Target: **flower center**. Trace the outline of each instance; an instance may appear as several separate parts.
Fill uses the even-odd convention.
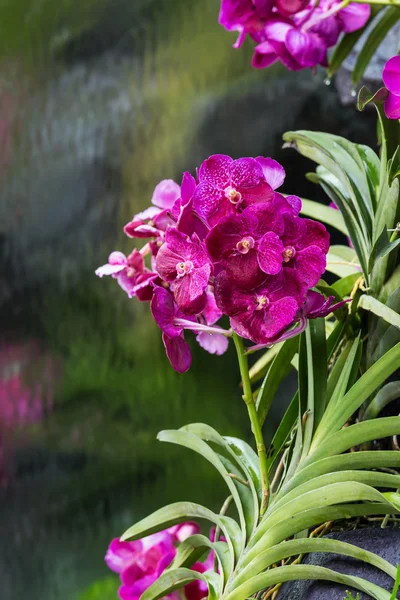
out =
[[[247,254],[254,246],[254,239],[250,236],[246,236],[248,237],[245,237],[236,244],[236,248],[239,253],[242,254]]]
[[[131,267],[127,268],[127,269],[126,273],[129,278],[133,278],[135,276],[136,270],[134,268]]]
[[[240,203],[242,199],[242,197],[241,193],[231,186],[229,186],[224,190],[225,196],[232,204],[236,205]]]
[[[177,274],[177,278],[180,278],[188,274],[193,270],[194,266],[192,261],[188,260],[177,263],[176,268]]]
[[[283,261],[286,263],[290,261],[295,256],[296,252],[295,248],[292,246],[287,246],[283,251],[282,255],[283,257]]]
[[[257,303],[255,311],[256,310],[261,310],[267,307],[269,303],[269,299],[264,295],[260,295],[256,297],[256,303]]]

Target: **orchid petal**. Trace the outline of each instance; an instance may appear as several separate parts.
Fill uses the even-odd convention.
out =
[[[202,332],[197,335],[196,338],[197,341],[202,348],[211,354],[221,355],[225,353],[228,348],[229,342],[228,338],[226,336],[219,334]]]
[[[167,356],[172,366],[177,372],[182,373],[186,372],[190,368],[192,360],[191,352],[189,346],[182,337],[170,338],[163,332],[162,337]]]
[[[274,232],[267,232],[257,243],[257,257],[259,266],[264,273],[271,275],[276,275],[282,269],[282,255],[284,247],[279,237]]]

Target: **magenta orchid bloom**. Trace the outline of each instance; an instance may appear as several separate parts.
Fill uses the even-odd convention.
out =
[[[346,305],[351,299],[335,302],[334,296],[330,296],[326,298],[321,294],[310,289],[307,293],[306,299],[299,312],[299,316],[309,319],[319,318],[323,318],[327,316],[331,313]]]
[[[215,292],[217,304],[223,312],[231,317],[230,322],[233,329],[237,334],[258,344],[266,344],[275,337],[292,323],[299,308],[304,301],[305,287],[294,269],[285,269],[278,275],[269,277],[267,281],[253,291],[244,291],[237,288],[232,282],[226,272],[221,273],[216,279],[215,286]]]
[[[221,262],[228,272],[232,281],[240,287],[246,289],[252,289],[264,281],[267,275],[273,275],[278,274],[282,267],[284,246],[279,236],[283,233],[284,225],[283,219],[273,203],[257,205],[255,212],[251,206],[239,215],[233,215],[222,220],[211,230],[206,239],[207,250],[214,262]]]
[[[296,269],[302,280],[309,287],[315,286],[321,277],[326,268],[326,255],[329,249],[329,235],[325,227],[321,223],[308,219],[296,217],[287,214],[284,215],[285,225],[285,231],[281,238],[284,245],[283,256],[283,260],[284,266]]]
[[[174,223],[170,216],[170,212],[174,204],[179,198],[181,194],[181,189],[179,185],[171,179],[167,179],[160,182],[155,189],[151,200],[153,205],[142,212],[135,215],[131,221],[124,227],[124,231],[128,237],[135,238],[149,238],[161,236],[169,225],[173,225]]]
[[[105,557],[105,562],[109,568],[120,575],[122,584],[119,590],[120,600],[138,600],[144,591],[157,580],[176,555],[176,546],[190,536],[199,532],[200,528],[197,524],[188,522],[168,529],[133,542],[123,542],[116,538],[110,544]],[[199,600],[208,594],[203,592],[203,585],[190,587],[188,599]],[[192,568],[200,573],[210,568],[210,562],[196,563]],[[169,598],[176,598],[172,594]]]
[[[234,47],[239,47],[248,33],[256,43],[252,64],[256,68],[265,68],[279,60],[290,70],[300,70],[306,68],[312,68],[318,65],[327,66],[327,50],[336,44],[342,32],[347,33],[358,30],[364,26],[370,17],[370,6],[366,4],[351,3],[343,9],[340,0],[322,0],[317,3],[313,0],[272,0],[272,2],[238,2],[222,0],[219,22],[226,30],[239,30],[239,38]]]
[[[238,49],[242,44],[247,34],[256,33],[262,28],[266,20],[271,13],[273,5],[273,0],[222,0],[219,17],[219,22],[223,27],[229,31],[239,31],[239,36],[237,41],[233,46]]]
[[[153,284],[157,278],[157,274],[152,272],[145,268],[143,256],[139,251],[133,250],[131,254],[127,257],[121,252],[112,252],[109,257],[108,263],[98,268],[95,273],[100,277],[107,275],[113,276],[118,282],[121,287],[131,299],[134,295],[141,301],[149,301],[153,293]]]
[[[222,218],[242,210],[252,203],[271,200],[273,196],[273,190],[265,178],[262,167],[256,158],[243,158],[235,160],[226,155],[218,154],[210,157],[204,161],[199,170],[199,183],[194,194],[194,208],[201,218],[211,226],[215,225]]]
[[[172,284],[175,300],[181,310],[188,314],[200,313],[204,307],[206,299],[205,294],[211,272],[211,263],[203,245],[199,240],[192,241],[186,235],[174,228],[169,228],[166,233],[165,242],[157,254],[156,265],[157,272],[163,280]]]
[[[387,61],[384,68],[382,76],[384,84],[388,91],[388,94],[384,106],[385,116],[390,119],[400,119],[400,55],[396,55]]]
[[[152,238],[140,251],[135,249],[128,257],[119,252],[112,253],[107,264],[96,270],[97,276],[112,275],[130,297],[136,296],[141,300],[151,300],[151,312],[162,333],[162,339],[168,359],[177,372],[184,373],[190,368],[192,360],[191,348],[185,339],[185,331],[193,332],[200,346],[211,354],[222,355],[227,349],[232,330],[258,346],[263,347],[299,334],[305,328],[308,318],[315,318],[314,312],[305,307],[307,291],[317,283],[326,268],[326,257],[329,247],[329,235],[322,224],[299,216],[302,206],[301,199],[294,195],[284,196],[277,191],[285,181],[285,170],[273,159],[264,157],[233,159],[226,155],[216,154],[204,161],[197,173],[197,180],[189,173],[184,173],[180,187],[171,180],[165,180],[155,188],[152,200],[153,205],[135,221],[124,228],[128,236]],[[275,16],[262,12],[267,4],[250,0],[260,19],[268,19],[265,28],[274,26]],[[230,318],[231,329],[225,330],[217,324],[224,315]],[[287,0],[284,9],[288,13],[296,7]],[[225,2],[225,10],[236,10],[232,3]],[[326,310],[332,305],[323,303],[321,310]],[[289,26],[294,27],[292,17]]]

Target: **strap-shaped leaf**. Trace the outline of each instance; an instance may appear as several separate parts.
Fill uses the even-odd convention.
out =
[[[187,568],[192,566],[206,551],[211,550],[216,553],[221,573],[223,574],[224,582],[227,582],[233,568],[232,558],[229,552],[228,545],[224,542],[212,542],[206,537],[200,534],[196,534],[188,538],[179,544],[173,563],[169,568],[172,570],[183,567]]]
[[[330,389],[332,392],[329,398],[329,406],[327,410],[331,413],[335,412],[336,408],[340,403],[346,392],[355,382],[360,364],[362,351],[362,343],[359,336],[351,343],[349,352],[346,356],[346,362],[344,363],[340,361],[341,370],[337,381],[332,390]],[[333,368],[331,375],[335,378],[338,374],[338,369]]]
[[[293,478],[285,483],[276,498],[277,499],[291,492],[290,491],[315,477],[316,478],[327,473],[329,473],[352,469],[373,469],[386,468],[390,467],[395,468],[400,467],[400,452],[392,451],[358,451],[352,453],[336,455],[323,458],[312,463],[298,471]]]
[[[254,486],[256,490],[259,502],[261,502],[262,496],[262,488],[260,476],[259,460],[257,455],[251,447],[244,441],[238,438],[228,436],[224,436],[225,440],[231,448],[233,452],[237,455],[243,465],[245,466],[253,481]]]
[[[302,198],[302,205],[301,214],[324,223],[328,224],[347,236],[349,235],[347,228],[340,211],[332,208],[321,203]]]
[[[299,412],[299,400],[298,393],[296,393],[293,398],[275,433],[275,434],[267,452],[267,461],[268,469],[270,470],[279,455],[291,432],[296,422]]]
[[[387,383],[382,389],[378,391],[375,397],[366,409],[362,417],[364,421],[365,420],[377,418],[383,408],[396,399],[400,398],[400,381],[395,381]]]
[[[260,591],[271,586],[288,581],[307,579],[316,580],[325,580],[343,584],[344,586],[351,587],[366,593],[376,600],[390,600],[390,594],[382,588],[368,581],[358,577],[345,575],[324,567],[309,565],[295,565],[289,566],[277,567],[250,579],[224,597],[224,600],[245,600]]]
[[[396,312],[372,296],[365,294],[361,296],[358,305],[359,307],[369,311],[382,318],[388,323],[395,326],[400,329],[400,315]]]
[[[350,294],[353,289],[356,282],[361,276],[360,272],[357,272],[342,278],[335,282],[332,286],[339,295],[343,298],[350,295]]]
[[[359,278],[361,273],[358,264],[354,251],[347,247],[343,246],[332,246],[327,255],[327,263],[326,270],[342,278],[357,274]],[[347,256],[344,255],[343,249],[346,249]]]
[[[268,537],[271,531],[274,530],[273,543],[277,543],[274,537],[279,530],[281,523],[284,530],[285,523],[293,518],[297,514],[316,508],[326,507],[347,502],[364,501],[369,501],[384,502],[385,500],[382,494],[369,485],[361,483],[344,481],[346,482],[331,483],[323,488],[315,489],[296,496],[272,512],[265,515],[249,545],[253,549],[259,540],[265,536]],[[282,540],[289,536],[285,535]]]
[[[397,570],[390,563],[373,553],[348,543],[327,538],[303,538],[284,542],[263,551],[236,576],[229,587],[229,591],[237,588],[248,580],[266,569],[272,565],[279,562],[283,559],[297,555],[315,552],[320,552],[335,553],[351,557],[375,566],[395,579]]]
[[[230,477],[238,492],[245,517],[247,537],[250,537],[258,521],[259,511],[258,495],[254,485],[253,479],[245,464],[239,460],[237,455],[225,440],[217,431],[205,424],[201,423],[196,423],[182,427],[181,430],[189,432],[204,441],[214,444],[217,448],[216,452],[228,473],[235,477]],[[241,482],[242,479],[247,485]]]
[[[252,366],[249,371],[251,383],[255,383],[264,377],[277,353],[278,353],[283,344],[283,342],[272,345],[272,347],[267,349],[264,353]]]
[[[400,343],[398,343],[368,369],[356,383],[351,388],[336,407],[334,414],[329,413],[325,414],[316,433],[311,447],[311,451],[315,451],[321,440],[331,433],[340,429],[363,403],[375,392],[400,365]]]
[[[397,22],[400,18],[400,12],[397,7],[391,7],[384,11],[383,11],[367,38],[362,49],[359,53],[356,62],[352,75],[352,79],[354,86],[358,85],[371,59],[378,47],[389,31]]]
[[[145,591],[141,596],[141,600],[156,600],[164,597],[172,592],[185,586],[194,581],[200,581],[204,582],[208,585],[209,591],[208,600],[218,600],[222,590],[221,579],[219,575],[209,571],[202,574],[192,570],[184,568],[179,569],[167,570],[149,587]]]
[[[318,425],[324,413],[326,401],[327,369],[327,361],[325,323],[323,319],[312,319],[309,323],[305,332],[306,358],[305,363],[299,361],[299,383],[301,383],[300,370],[306,368],[306,396],[307,394],[306,410],[308,414],[304,427],[303,442],[303,455],[306,455],[310,446],[313,433],[315,429]],[[299,384],[300,397],[302,408],[303,408],[302,396],[303,390]]]
[[[320,489],[333,483],[348,482],[356,482],[370,486],[375,488],[380,487],[386,487],[396,489],[400,487],[400,475],[370,471],[359,470],[359,471],[353,469],[327,473],[319,476],[316,476],[309,480],[304,482],[285,494],[280,496],[280,499],[275,501],[269,514],[273,514],[278,509],[305,493]]]
[[[291,369],[291,362],[298,349],[298,339],[295,337],[285,341],[273,361],[263,381],[256,402],[256,406],[260,425],[262,426],[271,406],[276,393],[281,383],[287,376]]]
[[[300,467],[302,469],[313,463],[317,460],[330,456],[343,453],[351,448],[373,440],[400,434],[400,417],[384,417],[354,424],[341,430],[329,435],[323,440],[303,463]]]
[[[310,509],[297,513],[291,518],[285,520],[269,529],[243,556],[241,562],[241,568],[248,564],[257,556],[261,550],[280,543],[285,540],[292,537],[297,533],[326,522],[352,518],[359,516],[365,516],[375,514],[384,515],[398,512],[392,504],[388,502],[362,502],[358,504],[339,504],[332,506],[326,506]]]
[[[240,527],[232,518],[225,516],[217,515],[207,508],[195,503],[187,502],[177,502],[161,508],[128,529],[121,537],[121,541],[125,541],[129,539],[135,540],[160,531],[177,524],[190,520],[204,519],[210,521],[221,529],[227,541],[232,557],[233,562],[240,556],[242,545],[242,533]]]
[[[242,540],[242,546],[244,545],[246,533],[246,521],[242,504],[241,499],[236,486],[228,471],[219,457],[211,448],[207,443],[193,434],[186,431],[178,430],[166,430],[159,432],[157,438],[161,441],[177,444],[190,449],[196,452],[208,460],[217,470],[222,476],[232,496],[238,512],[241,528],[243,533]]]

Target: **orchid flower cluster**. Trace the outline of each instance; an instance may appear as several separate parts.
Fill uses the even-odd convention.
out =
[[[248,34],[256,43],[252,63],[254,68],[265,68],[280,60],[287,69],[295,71],[320,65],[327,67],[327,50],[336,45],[342,33],[349,33],[364,27],[370,16],[370,6],[366,4],[343,2],[339,0],[222,0],[219,18],[219,23],[229,31],[239,31],[239,37],[234,47],[239,48]]]
[[[110,569],[120,575],[121,581],[119,596],[122,600],[138,600],[144,591],[157,580],[169,565],[176,555],[176,551],[179,544],[192,535],[199,533],[200,529],[197,523],[186,522],[133,542],[124,542],[115,537],[110,544],[105,557],[105,562]],[[185,586],[184,592],[186,600],[200,600],[208,595],[207,585],[201,581],[195,581]],[[202,573],[213,568],[214,558],[212,550],[203,562],[197,562],[192,566],[192,570]],[[169,600],[179,600],[180,594],[176,592],[168,596]],[[210,534],[211,539],[216,534],[214,529]]]
[[[297,196],[285,196],[276,191],[283,183],[285,176],[284,168],[272,158],[242,158],[235,160],[228,156],[220,154],[209,157],[198,169],[196,179],[188,172],[184,173],[181,186],[171,180],[163,180],[154,190],[151,207],[133,217],[123,230],[128,237],[149,240],[141,250],[134,249],[128,257],[118,251],[112,253],[107,264],[97,269],[97,276],[113,275],[129,297],[135,296],[141,301],[150,301],[151,312],[160,329],[168,358],[176,371],[185,372],[191,365],[191,350],[184,338],[184,330],[195,332],[198,343],[208,352],[220,355],[226,351],[232,331],[255,344],[252,349],[262,348],[296,335],[305,329],[308,319],[327,315],[339,305],[332,305],[333,297],[327,299],[312,288],[317,284],[326,267],[326,257],[329,247],[329,234],[321,223],[300,217],[301,201]],[[230,318],[230,329],[224,329],[218,323],[224,315]],[[145,257],[149,257],[149,266],[145,265]]]

